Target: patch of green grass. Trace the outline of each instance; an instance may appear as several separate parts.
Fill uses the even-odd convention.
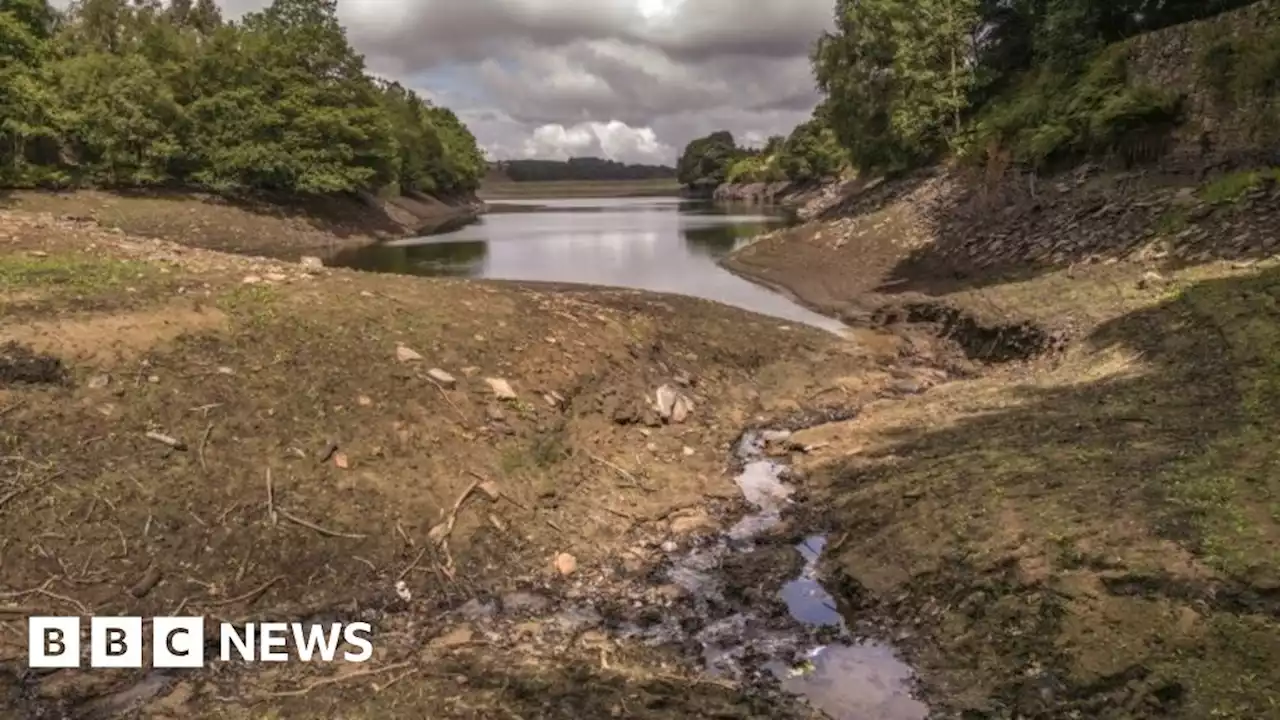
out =
[[[262,327],[279,318],[279,304],[281,296],[278,290],[270,285],[260,284],[241,285],[221,295],[217,300],[217,306],[229,315],[239,318],[252,327]]]
[[[1171,210],[1163,214],[1157,221],[1153,229],[1157,236],[1171,236],[1176,235],[1186,229],[1189,225],[1189,217],[1188,212],[1184,209],[1179,208]]]
[[[1199,197],[1207,203],[1216,205],[1235,204],[1242,200],[1249,192],[1263,186],[1267,182],[1280,182],[1280,167],[1258,170],[1238,172],[1225,175],[1209,183],[1199,190]]]
[[[11,255],[0,257],[0,290],[32,289],[79,294],[90,294],[136,286],[156,277],[154,269],[144,263],[91,257],[82,255],[59,255],[44,257]]]

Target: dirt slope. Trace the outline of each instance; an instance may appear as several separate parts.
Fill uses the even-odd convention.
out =
[[[741,502],[727,470],[729,444],[747,423],[894,393],[889,384],[914,372],[905,338],[863,331],[859,343],[695,300],[631,292],[376,276],[225,255],[43,215],[3,212],[0,219],[0,693],[8,717],[106,717],[138,703],[142,717],[604,717],[803,717],[804,707],[697,675],[689,655],[522,613],[518,605],[591,599],[613,625],[679,600],[646,579],[663,560],[661,544],[712,531],[733,516]],[[348,680],[327,665],[227,666],[175,677],[123,672],[26,672],[24,616],[49,613],[202,614],[227,620],[364,618],[376,622],[377,657]],[[683,423],[663,423],[646,401],[662,383],[681,389],[694,408]],[[509,612],[484,627],[457,614],[498,596]],[[557,553],[572,553],[577,568],[566,577],[552,565]],[[506,380],[516,397],[503,399],[488,380]],[[750,584],[759,568],[743,566]]]

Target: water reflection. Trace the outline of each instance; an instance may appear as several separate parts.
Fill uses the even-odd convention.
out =
[[[487,214],[478,222],[442,235],[392,242],[341,253],[330,259],[327,264],[371,271],[434,276],[471,277],[576,283],[623,287],[696,296],[795,321],[839,331],[839,323],[806,310],[783,297],[726,272],[715,262],[761,232],[787,224],[786,218],[752,209],[721,207],[674,198],[614,198],[505,201],[504,206],[513,210]]]
[[[354,267],[373,272],[451,277],[475,277],[484,275],[485,260],[488,256],[488,243],[478,240],[465,241],[450,241],[404,245],[379,245],[374,252],[367,248],[361,248],[340,252],[329,260],[330,265]]]

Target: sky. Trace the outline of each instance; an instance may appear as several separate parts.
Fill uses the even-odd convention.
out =
[[[491,158],[562,158],[591,155],[627,162],[674,164],[685,142],[713,131],[727,128],[743,144],[761,143],[771,134],[785,134],[809,116],[818,99],[807,58],[814,41],[831,23],[834,0],[339,0],[339,14],[356,49],[365,55],[370,71],[395,79],[459,113]],[[228,18],[262,7],[266,0],[219,0]]]

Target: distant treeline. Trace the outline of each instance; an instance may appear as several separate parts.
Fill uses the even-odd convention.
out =
[[[497,163],[494,169],[501,175],[514,182],[640,180],[676,178],[675,167],[637,164],[628,164],[606,159],[591,157],[581,157],[565,161],[543,160],[514,160]]]

